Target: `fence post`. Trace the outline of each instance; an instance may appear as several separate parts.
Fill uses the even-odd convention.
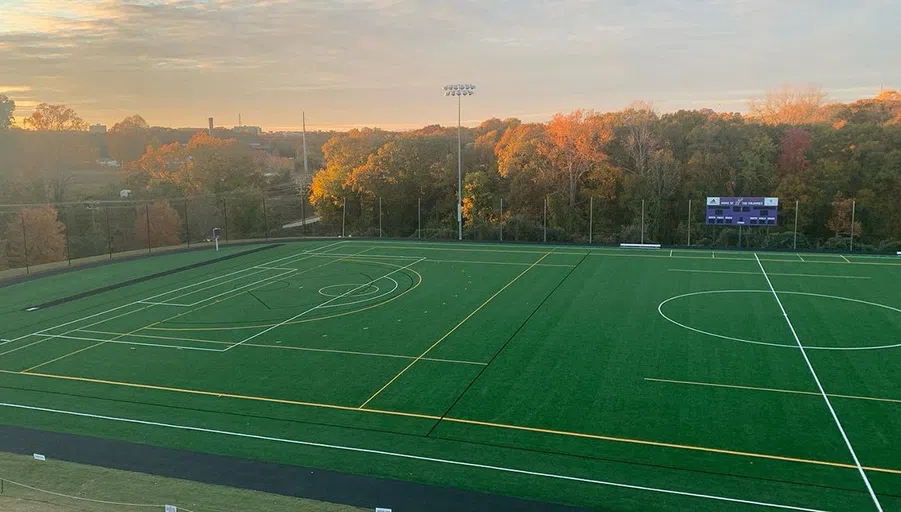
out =
[[[223,197],[224,223],[224,227],[225,241],[228,242],[229,240],[228,229],[227,202],[227,198]]]
[[[378,213],[379,225],[379,238],[382,238],[382,200],[380,196],[379,198],[379,209]]]
[[[687,231],[687,246],[689,246],[690,248],[691,242],[691,207],[692,201],[690,198],[688,201],[688,208]]]
[[[848,252],[853,252],[854,230],[855,226],[856,208],[856,200],[852,200],[852,213],[851,222],[850,251]]]
[[[113,251],[112,240],[109,213],[109,205],[103,210],[105,210],[107,229],[108,239],[108,243],[109,259],[111,259]]]
[[[24,259],[26,270],[26,274],[30,274],[30,271],[28,259],[28,253],[26,227],[24,210],[20,211],[21,218],[23,239],[23,247]]]
[[[343,198],[342,217],[342,229],[341,234],[342,238],[345,237],[345,232],[346,210],[346,197]]]
[[[191,242],[190,241],[190,232],[188,214],[188,200],[186,196],[184,199],[184,208],[185,228],[187,247],[190,247]]]
[[[641,219],[641,243],[644,244],[644,226],[645,204],[645,200],[642,200]]]
[[[66,206],[66,217],[67,221],[64,226],[65,226],[66,250],[68,262],[68,265],[71,266],[71,261],[72,261],[70,244],[69,231],[69,226],[71,223],[71,210]]]
[[[548,198],[547,196],[543,199],[545,199],[544,204],[544,215],[543,236],[543,242],[547,243],[547,214],[548,202]]]
[[[306,226],[305,207],[306,199],[304,195],[304,190],[302,187],[301,192],[301,206],[302,220],[301,218],[302,224],[302,235],[306,235],[306,230],[307,232]]]
[[[590,200],[589,231],[589,244],[591,244],[593,240],[593,196],[590,196]]]
[[[418,221],[417,238],[421,239],[421,197],[419,197],[418,200]]]
[[[500,218],[499,216],[500,230],[499,239],[502,243],[503,239],[503,229],[504,225],[503,214],[503,198],[501,198],[500,201]]]
[[[152,244],[151,241],[150,222],[149,207],[149,203],[145,203],[146,228],[147,235],[148,253],[151,253]]]
[[[743,226],[739,225],[738,234],[738,248],[741,248],[742,246],[742,227]]]
[[[268,221],[267,204],[265,195],[262,195],[262,202],[264,218],[265,234],[265,239],[268,240],[270,235]]]
[[[799,209],[799,202],[800,201],[796,200],[795,217],[794,224],[793,247],[795,251],[797,248],[797,237]]]

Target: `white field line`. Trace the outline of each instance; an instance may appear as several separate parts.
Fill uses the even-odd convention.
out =
[[[821,397],[819,392],[804,391],[787,389],[737,385],[692,381],[665,379],[647,377],[643,380],[654,382],[688,385],[742,390],[772,392],[788,394],[807,395]],[[828,393],[828,397],[891,403],[897,403],[901,404],[901,399],[897,399],[850,395]]]
[[[256,266],[252,268],[267,270],[279,271],[298,270],[300,269],[292,268],[276,267],[260,266]]]
[[[832,275],[826,274],[813,274],[791,273],[776,273],[770,272],[769,275],[777,276],[796,277],[818,277],[829,278],[852,279],[871,279],[871,277],[865,276]],[[700,269],[668,269],[668,271],[678,272],[699,273],[726,274],[751,275],[760,275],[755,272],[741,271],[705,270]]]
[[[488,304],[497,296],[509,287],[554,251],[554,249],[552,249],[516,276],[465,317],[446,333],[429,347],[419,356],[403,369],[358,407],[362,409],[393,383],[402,375],[413,366],[466,322]]]
[[[279,345],[246,343],[242,346],[251,347],[273,349],[317,352],[379,357],[410,359],[415,359],[416,356],[412,356],[396,354],[377,353],[308,347],[302,347],[287,345]],[[192,338],[160,336],[156,335],[128,334],[105,331],[83,330],[78,331],[97,334],[116,335],[147,338],[152,339],[160,339],[226,345],[231,345],[233,342]],[[487,366],[487,363],[471,361],[437,358],[422,358],[425,360],[436,362],[452,363],[483,366]]]
[[[802,262],[806,262],[805,261],[801,255],[800,254],[796,254],[796,255]]]
[[[156,306],[160,306],[181,307],[190,307],[190,304],[180,304],[164,302],[157,302],[139,301],[138,303],[140,304]]]
[[[840,255],[842,259],[843,259],[848,263],[853,263],[849,260],[844,255]]]
[[[187,305],[189,307],[193,307],[221,296],[231,294],[249,287],[255,286],[264,282],[274,280],[295,272],[297,272],[301,269],[286,269],[287,271],[277,275],[272,276],[243,285],[199,300]]]
[[[140,303],[142,301],[150,301],[159,297],[179,291],[201,285],[211,281],[220,279],[238,273],[245,272],[252,267],[246,267],[246,268],[187,285],[128,303],[106,310],[63,323],[9,340],[10,342],[20,340],[41,333],[51,330],[56,329],[82,321]],[[324,249],[340,244],[347,243],[343,241],[339,241],[328,245],[315,248],[309,251],[305,251],[298,254],[297,253],[268,262],[267,264],[279,262],[291,258],[297,258],[315,250]],[[133,312],[142,310],[147,308],[142,308]]]
[[[673,255],[673,249],[671,249],[669,255],[669,257],[672,257]]]
[[[863,481],[878,511],[882,512],[882,507],[861,464],[853,447],[832,405],[830,400],[821,383],[803,345],[800,340],[783,305],[779,296],[772,284],[766,271],[755,252],[755,258],[780,309],[786,322],[790,329],[811,374],[848,449]]]
[[[310,312],[318,309],[329,304],[373,283],[406,269],[415,264],[424,260],[424,257],[398,268],[378,278],[371,280],[370,282],[359,285],[345,292],[317,305],[274,325],[246,338],[245,339],[230,346],[223,351],[227,351],[233,348],[241,345],[261,335],[271,331],[303,316]]]
[[[433,259],[418,255],[412,256],[367,254],[360,258],[361,260],[372,259],[405,260],[424,258],[424,263],[460,263],[465,264],[494,265],[532,266],[531,262],[486,261],[482,260],[459,260]],[[556,267],[571,268],[575,265],[567,264],[540,264],[535,266],[548,267]],[[341,256],[354,257],[357,255],[349,255],[333,253],[328,253],[323,256]],[[556,251],[555,254],[565,254]],[[524,251],[515,251],[519,253]]]
[[[157,422],[120,417],[108,416],[72,411],[0,402],[0,407],[51,413],[100,420],[203,433],[288,444],[397,458],[495,471],[500,472],[590,484],[648,492],[756,506],[767,508],[805,512],[826,512],[822,510],[714,495],[635,485],[608,481],[533,471],[447,459],[443,459],[395,452],[282,438],[184,425]]]
[[[221,352],[223,349],[217,349],[197,347],[170,345],[148,343],[117,340],[109,340],[65,335],[39,334],[35,336],[54,338],[87,341],[109,343],[113,344],[134,345],[140,345],[176,349],[192,350],[214,352]],[[121,334],[121,336],[134,336],[127,334]]]

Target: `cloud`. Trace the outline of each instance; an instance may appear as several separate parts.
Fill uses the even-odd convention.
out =
[[[19,93],[28,92],[32,90],[31,86],[17,85],[4,85],[0,84],[0,93],[8,94],[13,93]]]
[[[651,97],[699,106],[702,101],[737,102],[785,82],[818,82],[827,90],[868,89],[871,84],[901,82],[901,71],[890,64],[901,37],[890,21],[901,17],[899,3],[869,0],[823,8],[819,1],[739,0],[649,0],[645,2],[565,0],[457,0],[451,4],[425,0],[20,0],[0,18],[0,83],[29,88],[7,92],[17,100],[72,104],[88,121],[116,122],[111,116],[137,112],[171,125],[202,125],[207,116],[229,117],[240,111],[262,125],[287,126],[300,108],[320,110],[324,124],[357,126],[361,120],[379,120],[384,126],[456,121],[454,112],[438,96],[442,84],[463,81],[479,83],[479,94],[466,102],[467,118],[513,115],[517,112],[552,112],[567,108],[621,106],[634,97]]]

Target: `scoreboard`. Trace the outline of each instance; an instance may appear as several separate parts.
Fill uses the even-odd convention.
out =
[[[706,225],[768,226],[775,226],[777,222],[778,198],[772,197],[707,197],[706,208]]]

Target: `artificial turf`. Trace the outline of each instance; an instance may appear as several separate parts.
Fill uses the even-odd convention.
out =
[[[884,510],[901,510],[901,376],[896,372],[901,330],[901,260],[852,256],[683,250],[643,252],[597,247],[328,240],[300,242],[140,282],[32,312],[22,311],[26,306],[210,258],[216,254],[172,254],[57,275],[0,288],[0,337],[11,340],[0,345],[0,422],[478,490],[609,510],[751,510],[784,507],[832,510],[877,509],[827,404],[832,406]],[[828,397],[823,397],[797,343],[799,339]]]

